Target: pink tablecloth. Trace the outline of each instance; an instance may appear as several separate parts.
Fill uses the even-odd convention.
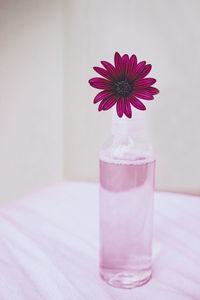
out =
[[[119,300],[123,299],[128,300],[141,299],[150,300],[173,300],[200,299],[200,197],[169,193],[155,193],[155,222],[153,256],[153,278],[146,286],[131,290],[123,290],[110,287],[99,278],[98,271],[98,188],[97,184],[75,183],[60,183],[45,189],[37,194],[1,207],[0,216],[0,300],[65,300]]]

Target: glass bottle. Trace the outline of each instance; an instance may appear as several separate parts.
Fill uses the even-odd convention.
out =
[[[146,132],[145,112],[138,111],[134,111],[131,119],[124,117],[120,119],[113,110],[112,131],[112,135],[104,145],[100,152],[100,277],[110,285],[121,288],[133,288],[144,284],[150,280],[152,269],[152,244],[153,222],[153,206],[154,190],[155,168],[155,159],[152,146],[147,137]]]

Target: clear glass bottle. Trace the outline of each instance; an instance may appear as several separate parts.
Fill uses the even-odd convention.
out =
[[[133,288],[145,284],[151,278],[152,265],[151,261],[152,255],[153,211],[154,186],[155,170],[155,159],[153,149],[146,136],[145,123],[145,112],[134,112],[131,120],[125,117],[119,119],[114,110],[112,124],[112,136],[104,145],[100,153],[100,276],[110,285],[121,288]]]

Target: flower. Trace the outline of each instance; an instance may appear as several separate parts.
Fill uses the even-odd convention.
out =
[[[155,95],[159,93],[158,89],[151,86],[157,81],[153,78],[146,78],[152,68],[151,64],[146,64],[146,61],[137,62],[137,58],[134,54],[130,57],[126,54],[121,57],[117,51],[114,57],[114,66],[110,63],[106,61],[100,61],[104,68],[98,67],[94,67],[94,70],[103,77],[96,77],[89,80],[89,84],[93,87],[102,90],[102,91],[97,94],[94,99],[94,104],[100,102],[98,109],[100,111],[104,110],[108,110],[116,104],[116,109],[117,113],[120,118],[125,114],[128,118],[132,118],[132,112],[131,105],[140,110],[146,110],[145,106],[138,98],[145,100],[153,100]]]

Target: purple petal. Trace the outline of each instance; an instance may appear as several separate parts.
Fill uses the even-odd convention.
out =
[[[135,77],[139,77],[137,76],[144,70],[146,63],[147,62],[143,61],[141,62],[136,66],[135,71]]]
[[[154,98],[153,96],[149,91],[145,90],[135,90],[133,93],[133,95],[139,98],[146,100],[153,100]]]
[[[124,98],[122,98],[118,100],[116,107],[117,113],[120,118],[123,116],[124,110]]]
[[[122,57],[122,62],[127,62],[128,63],[129,62],[129,58],[128,54],[124,54]]]
[[[99,101],[104,100],[108,97],[110,97],[112,95],[112,91],[103,91],[99,92],[95,97],[94,100],[94,104],[98,103]]]
[[[147,87],[149,88],[145,89],[153,95],[155,95],[159,93],[159,90],[157,88],[153,87]]]
[[[103,110],[107,110],[111,108],[113,106],[114,106],[117,101],[116,97],[110,97],[109,99],[105,100],[105,104],[103,106]]]
[[[135,97],[133,96],[129,98],[130,103],[136,108],[140,110],[146,110],[146,108],[142,102],[138,99]]]
[[[105,79],[96,77],[97,78],[93,78],[89,80],[89,84],[93,87],[99,89],[111,89],[112,87],[112,83],[109,81]]]
[[[144,69],[140,75],[139,76],[140,80],[141,79],[145,77],[150,73],[152,66],[153,65],[149,64],[147,65],[146,65]]]
[[[115,67],[116,69],[121,68],[122,64],[122,59],[119,53],[117,52],[116,51],[114,58]]]
[[[137,64],[137,59],[136,55],[132,55],[129,61],[129,64],[127,74],[127,76],[131,81],[134,74],[134,70]]]
[[[98,67],[94,67],[93,69],[99,74],[104,77],[110,80],[112,80],[112,77],[108,71],[102,68]]]
[[[122,61],[124,74],[127,74],[129,62],[129,57],[126,53],[124,56],[123,54]]]
[[[106,100],[102,100],[99,105],[98,108],[99,111],[102,111],[103,110],[103,106],[104,106]]]
[[[106,61],[101,61],[101,63],[104,67],[110,74],[112,77],[116,78],[116,74],[115,67],[110,63]]]
[[[117,77],[121,76],[123,72],[123,66],[122,59],[119,53],[117,52],[116,51],[114,58],[115,66],[115,70]]]
[[[126,99],[125,102],[125,115],[129,118],[133,117],[132,116],[132,111],[130,103],[128,99]]]
[[[157,81],[153,78],[147,78],[141,79],[139,78],[136,82],[135,80],[134,86],[137,90],[137,88],[140,89],[141,89],[149,87]]]
[[[112,72],[113,71],[115,70],[114,66],[110,63],[106,61],[101,61],[101,63],[107,70]]]

